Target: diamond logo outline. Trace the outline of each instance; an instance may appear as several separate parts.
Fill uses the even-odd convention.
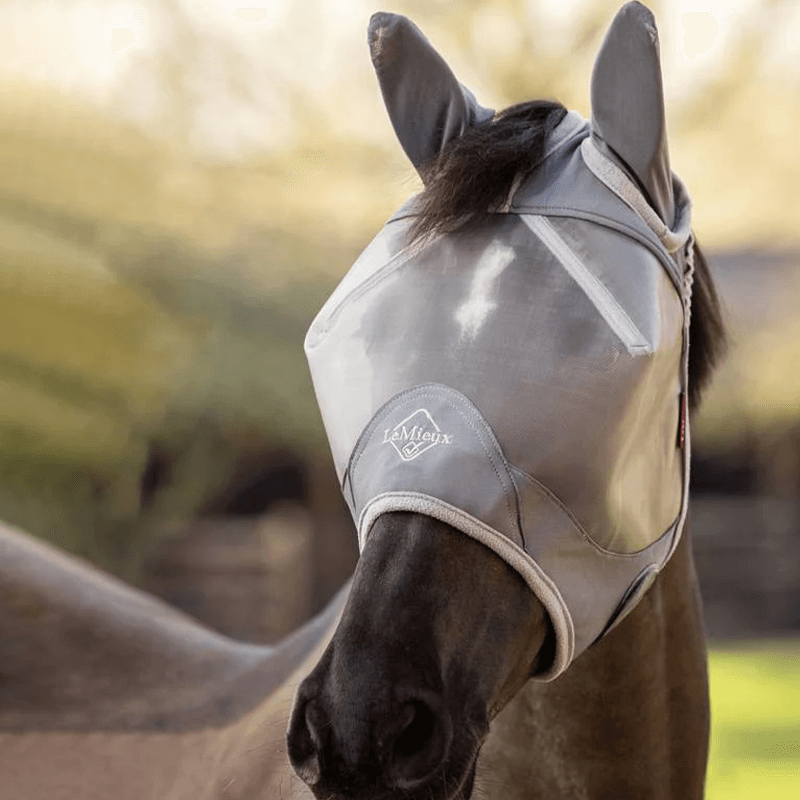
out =
[[[398,423],[392,428],[385,428],[382,444],[390,444],[405,463],[414,460],[432,448],[441,444],[448,445],[453,444],[453,435],[444,433],[435,421],[429,411],[424,408],[419,408]]]

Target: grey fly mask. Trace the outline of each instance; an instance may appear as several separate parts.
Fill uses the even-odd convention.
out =
[[[547,609],[557,637],[555,661],[537,679],[553,679],[636,604],[676,547],[686,515],[690,445],[685,410],[692,259],[689,201],[681,183],[669,172],[664,136],[658,49],[650,13],[636,3],[619,12],[600,52],[593,78],[593,118],[590,123],[570,111],[548,140],[546,158],[485,227],[407,246],[406,233],[414,213],[413,199],[394,215],[357,261],[314,320],[304,345],[335,463],[363,548],[376,517],[389,511],[409,510],[436,517],[484,543],[517,570]],[[369,27],[373,56],[395,129],[415,164],[423,163],[468,125],[491,116],[455,79],[418,29],[402,17],[380,13]],[[641,124],[632,145],[626,144],[628,118],[620,138],[612,120],[622,92],[630,103],[642,92],[656,93],[651,146]],[[631,165],[647,145],[653,152],[640,173]],[[636,181],[655,199],[651,207]]]

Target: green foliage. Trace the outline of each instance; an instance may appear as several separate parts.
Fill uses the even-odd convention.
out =
[[[62,101],[51,107],[47,126],[33,113],[0,127],[0,517],[133,579],[145,542],[171,522],[191,516],[229,483],[243,461],[256,463],[282,447],[305,451],[322,449],[324,439],[302,351],[304,331],[332,285],[332,274],[346,270],[356,251],[324,230],[305,235],[283,226],[280,187],[292,165],[259,163],[247,169],[180,161],[170,149],[82,107]],[[143,484],[154,456],[167,464],[152,498]]]
[[[130,573],[136,550],[130,543],[148,535],[169,520],[188,516],[228,483],[240,460],[266,456],[279,447],[319,450],[325,442],[301,349],[306,327],[331,285],[299,275],[272,282],[258,279],[266,249],[209,255],[173,239],[120,242],[105,250],[79,248],[65,238],[18,221],[0,218],[0,510],[5,520],[37,532],[118,572]],[[170,465],[170,480],[148,511],[142,507],[141,480],[153,451],[164,454]],[[273,248],[268,256],[289,261],[275,265],[279,271],[311,257],[307,248]]]

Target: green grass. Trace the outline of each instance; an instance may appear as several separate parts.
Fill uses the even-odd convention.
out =
[[[764,798],[768,800],[794,800],[800,796],[800,642],[745,645],[736,649],[717,649],[711,652],[710,667],[712,713],[712,736],[706,800],[735,800],[739,798]]]

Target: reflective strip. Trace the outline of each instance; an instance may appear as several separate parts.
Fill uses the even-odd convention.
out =
[[[550,251],[580,287],[607,323],[632,355],[650,355],[654,349],[613,295],[584,264],[560,235],[546,217],[539,215],[521,215],[522,220]]]
[[[397,270],[403,267],[424,249],[440,239],[443,234],[437,233],[423,240],[402,247],[390,257],[386,240],[379,233],[361,254],[348,272],[330,296],[311,324],[305,338],[304,347],[307,353],[319,344],[320,340],[329,333],[348,303],[360,297]],[[371,261],[376,261],[378,266],[369,271]],[[401,229],[397,236],[406,236],[405,232]],[[360,269],[364,269],[364,276],[360,274]]]

